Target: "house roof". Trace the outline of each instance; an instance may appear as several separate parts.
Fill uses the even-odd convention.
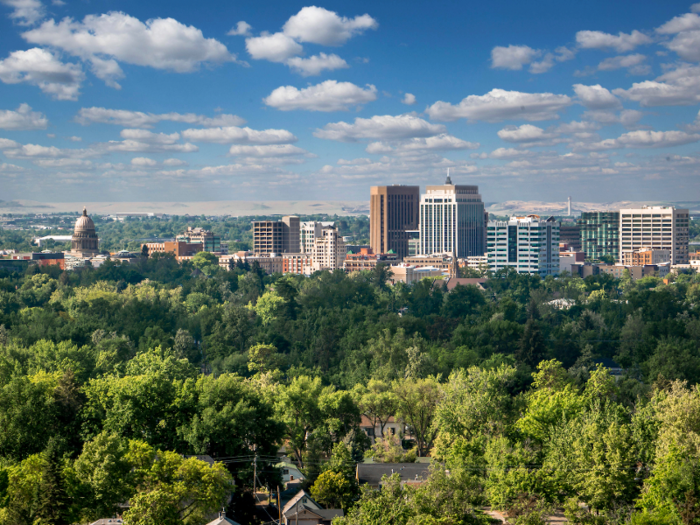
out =
[[[331,520],[336,517],[341,517],[345,514],[342,509],[321,509],[306,507],[308,506],[301,504],[298,509],[299,517],[305,519],[309,516],[315,517],[324,520]],[[282,514],[288,519],[293,519],[297,513],[297,507],[294,506]]]
[[[120,518],[103,518],[105,519],[100,519],[96,521],[89,525],[118,525],[123,524],[123,520]]]
[[[430,465],[426,463],[379,463],[375,464],[363,463],[359,463],[357,469],[357,477],[360,484],[366,483],[372,486],[378,486],[381,482],[383,475],[390,476],[396,473],[400,475],[402,481],[406,482],[408,481],[425,480],[429,476],[430,470]]]
[[[220,517],[209,523],[206,525],[241,525],[236,522],[228,518],[220,516]]]
[[[363,416],[362,414],[361,419],[360,427],[367,427],[374,428],[374,426],[371,420],[371,419],[364,415]],[[391,415],[387,421],[387,424],[394,423],[395,423],[395,418]]]
[[[305,490],[300,490],[295,496],[291,498],[283,508],[281,513],[285,514],[297,504],[297,502],[305,498],[309,502],[318,509],[322,507],[316,502],[311,497]]]

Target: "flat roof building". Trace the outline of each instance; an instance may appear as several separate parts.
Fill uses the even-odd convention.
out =
[[[638,251],[642,248],[670,250],[670,261],[672,265],[688,263],[689,221],[689,210],[666,206],[649,207],[645,206],[641,208],[627,209],[620,210],[619,234],[620,240],[620,253],[618,261],[622,263],[627,257],[626,253]]]
[[[300,249],[300,221],[298,216],[286,216],[278,221],[264,220],[266,221],[253,221],[253,251],[257,254],[263,255],[289,253],[299,253]]]
[[[550,275],[558,275],[560,271],[559,250],[559,222],[552,217],[543,220],[537,215],[529,215],[525,217],[511,217],[509,221],[489,221],[488,226],[488,255],[489,267],[492,272],[511,267],[519,273],[538,274],[543,277]]]

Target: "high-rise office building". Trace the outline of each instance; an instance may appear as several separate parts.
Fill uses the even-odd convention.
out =
[[[375,186],[371,188],[370,203],[370,245],[374,253],[383,254],[392,251],[402,258],[409,255],[408,243],[410,236],[408,231],[418,229],[419,215],[420,190],[419,186],[391,185],[393,186]]]
[[[619,261],[622,262],[625,258],[624,253],[638,251],[643,247],[651,249],[670,250],[670,264],[688,264],[689,214],[689,209],[678,209],[668,206],[649,207],[645,206],[641,208],[620,210],[619,234],[620,240],[620,252]]]
[[[309,222],[300,222],[300,240],[299,253],[308,254],[313,254],[315,250],[315,239],[321,236],[323,228],[332,227],[336,224],[332,222],[307,221]]]
[[[616,262],[620,259],[619,226],[619,212],[599,211],[594,212],[583,212],[579,221],[581,232],[581,250],[586,254],[586,258],[593,259],[599,259],[603,256],[613,256]]]
[[[511,217],[509,221],[489,221],[488,226],[488,261],[490,270],[495,271],[510,267],[515,269],[519,273],[538,274],[543,277],[550,275],[556,275],[560,272],[559,249],[559,222],[552,217],[542,220],[538,215],[529,215],[525,217]]]
[[[581,243],[581,230],[580,225],[567,221],[565,222],[561,222],[560,227],[560,242],[568,244],[570,251],[581,251],[582,244]]]
[[[486,215],[484,205],[478,192],[478,186],[464,185],[454,185],[448,175],[445,184],[440,186],[427,186],[426,193],[421,196],[420,207],[420,254],[452,253],[459,258],[482,255],[485,253]]]
[[[279,221],[253,221],[253,251],[257,254],[267,255],[273,253],[279,254],[284,253],[299,253],[300,245],[300,221],[298,216],[285,216]]]

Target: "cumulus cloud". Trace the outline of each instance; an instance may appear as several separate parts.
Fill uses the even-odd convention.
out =
[[[664,35],[675,35],[670,41],[664,42],[661,44],[675,52],[683,59],[691,61],[700,61],[700,16],[695,12],[676,17],[656,29],[657,33]]]
[[[368,119],[362,118],[356,118],[354,123],[339,122],[326,124],[323,129],[317,129],[314,133],[315,137],[343,142],[356,142],[364,139],[392,141],[434,136],[446,133],[445,126],[432,124],[412,114],[405,114],[396,116],[386,115],[376,115]]]
[[[0,61],[0,81],[9,84],[27,83],[37,86],[45,93],[58,100],[78,100],[80,86],[84,78],[84,74],[79,65],[61,62],[53,54],[46,50],[38,48],[33,48],[28,50],[11,52],[7,58]]]
[[[27,104],[23,102],[15,111],[9,110],[0,110],[0,129],[11,130],[28,130],[45,129],[48,125],[48,120],[41,112],[33,112],[31,107]]]
[[[302,42],[306,42],[330,46],[338,46],[344,44],[348,39],[369,29],[376,29],[378,25],[377,21],[367,14],[351,18],[341,17],[336,13],[317,6],[309,6],[301,9],[297,14],[290,17],[283,27],[284,34]]]
[[[23,38],[32,43],[56,47],[91,64],[93,73],[115,89],[120,87],[116,80],[124,76],[118,62],[184,73],[196,71],[203,64],[217,64],[237,60],[223,44],[212,38],[205,38],[200,30],[192,26],[187,26],[171,18],[151,19],[143,22],[122,12],[112,12],[102,15],[87,15],[82,22],[67,18],[58,23],[53,20],[48,20],[36,28],[23,33]]]
[[[557,112],[572,104],[571,98],[565,95],[558,95],[550,93],[524,93],[516,91],[508,91],[500,89],[494,89],[483,96],[471,95],[463,99],[457,106],[446,102],[438,101],[425,110],[432,120],[451,121],[464,117],[470,121],[477,121],[498,122],[510,119],[520,119],[530,121],[537,121],[555,119],[559,118]]]
[[[621,32],[617,36],[599,31],[579,31],[576,35],[576,41],[579,47],[586,49],[613,49],[621,53],[631,51],[638,46],[652,43],[652,39],[648,36],[634,29],[629,35]]]
[[[650,67],[642,64],[646,60],[646,56],[642,54],[633,54],[631,55],[625,55],[607,58],[598,64],[597,69],[601,71],[611,71],[623,68],[627,68],[632,74],[646,74],[650,71]]]
[[[522,46],[510,45],[506,47],[502,46],[497,46],[492,49],[491,54],[492,68],[498,68],[512,70],[521,70],[523,66],[530,63],[535,58],[541,55],[541,51],[529,47],[524,45]]]
[[[422,138],[413,138],[393,143],[381,141],[370,143],[365,150],[369,153],[384,154],[412,154],[429,151],[465,150],[479,148],[480,144],[462,140],[446,133],[434,136]]]
[[[639,102],[643,107],[678,105],[693,105],[700,102],[700,66],[694,66],[687,64],[682,64],[654,80],[635,83],[628,89],[613,89],[614,94],[627,99]]]
[[[272,34],[264,33],[260,36],[256,37],[251,37],[246,39],[246,49],[253,59],[260,60],[267,60],[273,62],[283,62],[292,57],[299,55],[303,52],[303,47],[290,37],[280,32]]]
[[[285,62],[292,70],[304,76],[314,76],[319,75],[322,71],[326,70],[330,71],[349,67],[346,61],[335,54],[328,55],[322,52],[318,54],[307,58],[297,57],[288,58]]]
[[[691,134],[681,131],[660,131],[636,130],[622,135],[615,139],[607,139],[600,142],[588,144],[578,144],[574,145],[574,149],[585,150],[603,150],[625,148],[660,148],[678,146],[700,141],[700,134]]]
[[[45,16],[45,9],[40,0],[0,0],[0,4],[3,4],[13,9],[9,16],[16,23],[20,25],[32,25]]]
[[[45,146],[34,144],[23,144],[14,143],[14,147],[4,150],[4,155],[9,158],[22,159],[51,159],[64,158],[81,159],[103,155],[103,153],[94,149],[64,149],[53,146]]]
[[[12,149],[16,149],[21,147],[21,144],[15,141],[9,139],[1,138],[0,139],[0,150]]]
[[[363,88],[349,82],[338,82],[334,80],[328,80],[319,84],[300,89],[293,86],[282,86],[276,89],[267,97],[262,100],[267,105],[283,111],[296,110],[320,111],[324,112],[339,111],[347,111],[349,107],[364,104],[376,100],[377,96],[377,90],[375,86],[369,84]]]
[[[636,125],[643,115],[642,111],[632,110],[624,110],[617,114],[611,111],[599,111],[587,111],[583,113],[583,118],[598,122],[604,125],[621,124],[626,127],[632,127]]]
[[[189,164],[185,161],[180,159],[174,158],[170,158],[163,161],[163,165],[165,166],[172,167],[185,166]]]
[[[207,127],[228,126],[238,126],[246,123],[245,119],[231,114],[221,114],[214,117],[208,117],[191,113],[183,114],[173,112],[162,114],[147,113],[136,111],[107,109],[102,107],[92,107],[90,108],[81,108],[76,116],[75,121],[83,125],[88,125],[94,123],[102,123],[134,128],[150,128],[162,121],[179,122]]]
[[[270,157],[285,157],[310,155],[308,151],[290,144],[274,144],[270,145],[232,145],[228,153],[233,156],[265,158]]]
[[[403,98],[401,102],[404,104],[408,105],[412,105],[416,103],[416,98],[413,94],[409,93],[405,93]]]
[[[556,133],[549,133],[539,127],[529,124],[525,124],[518,127],[514,126],[508,126],[498,131],[498,137],[507,142],[528,144],[532,145],[543,142],[550,143],[554,139],[556,139],[560,136]]]
[[[247,127],[243,128],[230,126],[228,127],[223,127],[203,129],[187,129],[182,132],[183,138],[196,142],[203,142],[225,144],[286,144],[298,141],[297,137],[287,130],[280,129],[256,130]]]
[[[607,89],[599,85],[586,86],[581,84],[575,84],[573,87],[580,103],[589,109],[598,110],[620,107],[621,105],[620,101]]]
[[[426,179],[434,178],[435,182],[444,180],[444,172],[446,168],[450,167],[453,180],[460,174],[473,174],[478,170],[473,163],[465,161],[454,161],[444,158],[439,155],[423,155],[418,157],[383,157],[377,161],[373,161],[363,158],[350,160],[340,159],[336,165],[325,165],[319,171],[319,175],[326,177],[331,175],[350,180],[380,181],[385,184],[389,181],[405,184],[409,180],[423,185]]]
[[[236,26],[227,32],[227,35],[232,36],[250,36],[251,32],[252,26],[244,21],[239,21]]]
[[[80,142],[82,141],[82,137],[76,136],[71,136],[66,139],[73,142]]]
[[[143,157],[137,157],[131,159],[131,165],[141,167],[155,167],[158,163],[154,159]]]

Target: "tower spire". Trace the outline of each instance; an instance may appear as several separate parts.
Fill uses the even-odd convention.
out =
[[[450,177],[450,168],[447,168],[447,175],[445,183],[445,185],[451,185],[453,184]]]

